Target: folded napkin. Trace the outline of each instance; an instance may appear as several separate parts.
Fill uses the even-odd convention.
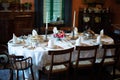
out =
[[[48,42],[48,48],[54,48],[54,40],[50,39]]]
[[[101,36],[100,34],[97,38],[96,42],[97,44],[101,44]]]
[[[13,34],[13,40],[12,38],[13,42],[14,43],[19,43],[19,41],[14,33]]]
[[[37,31],[33,29],[32,32],[32,36],[37,36],[38,35]]]
[[[104,36],[104,32],[103,28],[100,32],[100,35],[103,36]]]
[[[53,30],[54,35],[55,34],[58,33],[57,27],[54,27]]]
[[[79,37],[76,41],[75,45],[80,46],[81,44],[81,37]]]

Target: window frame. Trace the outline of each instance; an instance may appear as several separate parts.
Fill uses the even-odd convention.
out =
[[[34,26],[39,29],[39,33],[40,32],[40,28],[45,26],[43,22],[43,0],[35,0],[35,25]],[[72,14],[72,0],[64,0],[63,4],[64,2],[64,8],[65,8],[63,12],[64,13],[63,17],[64,21],[64,24],[61,26],[68,27],[72,27],[72,16],[71,18]]]
[[[59,15],[61,20],[62,19],[63,20],[64,17],[63,16],[64,14],[63,13],[64,13],[64,5],[63,5],[64,4],[64,0],[61,0],[62,2],[61,1],[59,6],[60,6],[60,9],[59,9],[60,11],[56,10],[61,13],[60,14],[54,15],[56,12],[52,12],[57,9],[56,6],[55,6],[57,3],[54,3],[54,1],[56,2],[56,0],[49,0],[49,2],[48,3],[47,2],[44,2],[44,1],[46,1],[46,0],[43,1],[43,4],[45,4],[45,5],[43,5],[43,8],[44,10],[43,10],[43,16],[45,19],[43,19],[44,23],[46,22],[46,13],[49,13],[49,17],[48,17],[50,22],[49,23],[53,21],[56,21],[58,16]],[[49,6],[46,5],[48,4]],[[60,5],[61,5],[61,6]],[[47,8],[46,8],[47,7]]]

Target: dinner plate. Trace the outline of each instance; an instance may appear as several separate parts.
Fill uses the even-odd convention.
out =
[[[52,46],[54,47],[49,47],[47,46],[48,49],[65,49],[57,45]]]

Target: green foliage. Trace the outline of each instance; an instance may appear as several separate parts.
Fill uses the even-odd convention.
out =
[[[23,4],[25,5],[23,6],[27,7],[31,7],[33,5],[29,2],[27,2]]]

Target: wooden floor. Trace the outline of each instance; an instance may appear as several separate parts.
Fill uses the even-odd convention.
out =
[[[106,70],[102,71],[101,74],[98,74],[98,70],[97,69],[93,72],[90,70],[83,70],[76,73],[76,76],[75,73],[74,74],[73,70],[71,70],[69,76],[68,77],[70,78],[66,79],[65,75],[58,75],[51,77],[51,79],[49,80],[120,80],[120,72],[118,76],[116,76],[116,79],[112,79],[112,76],[109,74],[108,73]],[[8,72],[10,71],[4,70],[6,71],[1,71],[0,69],[0,80],[8,80]],[[47,76],[43,74],[40,73],[41,76],[42,74],[42,76],[41,80],[47,80]],[[13,80],[17,80],[15,78],[15,75]],[[28,80],[33,80],[31,79],[25,79]],[[21,77],[20,80],[22,80]],[[118,75],[118,72],[117,73]]]
[[[97,69],[93,72],[89,70],[85,70],[77,72],[75,76],[75,73],[72,71],[71,71],[68,79],[65,78],[65,75],[59,75],[52,77],[51,76],[51,80],[120,80],[120,76],[116,76],[116,79],[112,79],[112,76],[107,72],[109,71],[104,70],[104,71],[100,73],[102,74],[99,74]],[[47,76],[43,74],[39,74],[42,75],[42,79],[40,80],[47,80]]]

